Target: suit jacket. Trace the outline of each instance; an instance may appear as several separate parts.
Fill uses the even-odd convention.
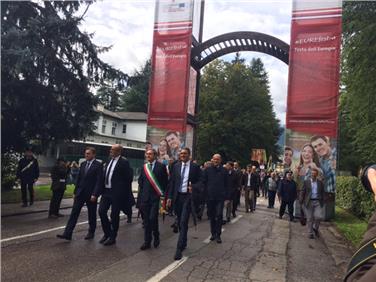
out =
[[[177,162],[172,168],[172,170],[170,174],[169,187],[168,189],[169,193],[168,198],[173,200],[173,202],[175,202],[178,194],[178,192],[181,186],[181,176],[182,162]],[[196,164],[192,162],[190,162],[188,181],[189,182],[191,182],[192,186],[192,196],[195,200],[199,198],[201,193],[202,193],[201,184],[201,171],[200,167]]]
[[[111,179],[111,189],[105,188],[105,175],[104,175],[102,183],[102,194],[104,189],[109,190],[112,200],[112,205],[122,210],[127,209],[134,205],[134,200],[132,192],[132,188],[133,172],[131,168],[127,159],[121,156],[118,160],[113,170],[113,173]],[[111,163],[109,161],[104,169],[104,173],[106,174],[108,165]]]
[[[202,181],[205,189],[206,199],[209,200],[229,200],[228,175],[228,171],[221,166],[217,167],[211,166],[204,170]]]
[[[237,195],[237,193],[239,185],[239,176],[235,170],[232,170],[230,175],[230,172],[228,172],[229,176],[228,177],[229,195],[230,200],[234,200]]]
[[[311,199],[312,193],[312,188],[311,179],[308,179],[304,181],[301,193],[301,197],[300,201],[306,206],[308,206]],[[322,207],[324,203],[324,184],[321,180],[317,179],[317,185],[319,198],[320,206]]]
[[[157,201],[159,201],[160,198],[155,191],[145,174],[144,169],[145,168],[141,168],[141,173],[138,180],[139,188],[138,203],[149,203]],[[153,169],[153,173],[161,187],[164,193],[166,191],[168,182],[168,176],[166,166],[157,161],[156,161]]]
[[[55,165],[51,170],[50,174],[51,174],[52,183],[51,186],[51,190],[55,191],[60,190],[65,190],[66,188],[66,181],[68,177],[68,169],[64,166],[65,167],[58,166],[60,165]],[[64,180],[64,182],[60,181],[63,180]]]
[[[103,164],[96,160],[93,160],[92,164],[85,175],[85,169],[88,161],[83,162],[80,167],[78,176],[77,177],[77,181],[75,187],[74,194],[76,197],[80,197],[87,200],[93,195],[97,197],[100,195],[102,183],[103,173]]]
[[[33,183],[35,179],[39,179],[39,167],[37,159],[33,157],[30,159],[26,159],[28,158],[24,157],[19,161],[16,176],[22,181],[20,182],[29,183]],[[25,170],[23,169],[28,166],[31,162],[33,163]]]

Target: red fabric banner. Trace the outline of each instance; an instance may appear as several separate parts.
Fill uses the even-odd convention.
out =
[[[333,137],[337,137],[338,107],[339,79],[340,51],[341,35],[341,7],[336,8],[314,9],[293,12],[291,36],[288,93],[286,123],[286,128],[301,132],[323,135]]]

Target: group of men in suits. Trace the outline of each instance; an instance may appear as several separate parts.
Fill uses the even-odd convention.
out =
[[[81,165],[74,193],[74,201],[71,213],[63,234],[58,234],[57,237],[62,239],[71,240],[73,231],[75,227],[82,208],[86,204],[88,212],[89,228],[87,235],[85,236],[85,240],[89,240],[94,238],[96,227],[97,200],[100,195],[101,197],[98,211],[104,235],[99,242],[106,246],[115,244],[119,226],[120,210],[125,211],[132,207],[135,203],[131,188],[133,177],[133,172],[129,164],[128,160],[121,156],[122,149],[121,145],[115,145],[110,148],[110,160],[104,169],[102,163],[95,159],[96,151],[94,147],[88,147],[85,151],[85,160]],[[108,211],[111,208],[110,220],[108,217]]]

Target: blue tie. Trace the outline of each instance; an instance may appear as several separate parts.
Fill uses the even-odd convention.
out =
[[[181,181],[180,192],[182,192],[183,182],[185,174],[186,166],[185,162],[184,164],[183,162],[183,168],[181,176]]]

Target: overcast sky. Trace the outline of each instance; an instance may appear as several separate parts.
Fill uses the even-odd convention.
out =
[[[98,0],[90,6],[81,29],[95,33],[93,40],[96,44],[105,46],[112,45],[112,50],[100,56],[104,61],[129,74],[133,73],[135,69],[139,69],[151,55],[153,30],[155,0],[138,1],[124,0]],[[227,1],[205,0],[205,9],[203,40],[225,33],[235,31],[254,31],[268,34],[276,37],[290,44],[291,0],[259,0]],[[288,66],[274,57],[255,52],[242,52],[241,56],[249,62],[251,58],[260,57],[264,63],[269,76],[271,92],[275,111],[282,124],[285,124]],[[231,60],[235,54],[230,54],[222,58],[226,60]]]

